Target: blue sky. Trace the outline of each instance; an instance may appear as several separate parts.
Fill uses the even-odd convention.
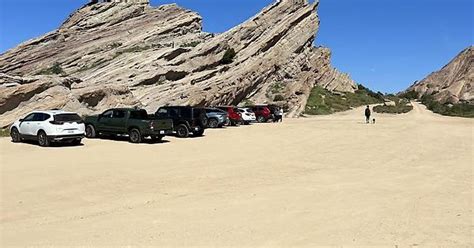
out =
[[[319,12],[321,19],[321,28],[315,44],[330,47],[333,52],[333,64],[342,71],[347,72],[357,81],[375,90],[386,92],[395,92],[403,90],[415,81],[423,78],[431,72],[441,68],[463,49],[474,44],[474,0],[321,0]],[[58,27],[70,13],[84,4],[87,0],[0,0],[0,53],[28,39],[39,36]],[[223,32],[253,16],[273,0],[152,0],[152,5],[175,2],[200,13],[204,19],[204,30],[210,32]]]

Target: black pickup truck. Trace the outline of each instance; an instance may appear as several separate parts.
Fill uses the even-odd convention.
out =
[[[172,120],[163,118],[159,119],[154,118],[154,116],[149,116],[146,110],[129,108],[113,108],[115,109],[110,109],[99,115],[86,117],[84,121],[86,126],[86,138],[95,138],[102,134],[107,135],[128,135],[131,143],[141,143],[145,137],[150,137],[154,141],[159,141],[166,135],[172,133],[173,129],[173,124]]]
[[[201,108],[195,108],[187,106],[168,106],[159,108],[155,114],[155,118],[160,119],[170,119],[173,121],[174,131],[178,137],[183,138],[187,138],[191,134],[195,137],[202,136],[204,133],[207,126],[207,119],[205,110]]]

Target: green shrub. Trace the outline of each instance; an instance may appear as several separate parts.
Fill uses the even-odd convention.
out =
[[[403,93],[399,95],[399,97],[413,100],[416,99],[418,99],[419,96],[417,92],[413,90],[409,91]]]
[[[223,57],[220,62],[222,63],[220,64],[228,64],[232,63],[234,58],[235,58],[236,54],[235,50],[232,48],[228,49],[227,49],[223,56]]]
[[[448,104],[450,103],[443,104],[437,101],[436,101],[432,95],[424,95],[421,99],[422,102],[427,108],[435,113],[448,116],[456,116],[461,117],[474,118],[474,105],[468,103]]]
[[[64,75],[65,73],[61,66],[57,61],[54,65],[48,68],[41,70],[34,75]]]
[[[373,108],[374,112],[378,113],[397,114],[407,113],[413,110],[413,106],[404,104],[398,104],[394,106],[380,105],[376,106]]]
[[[272,85],[271,84],[270,89],[271,93],[274,94],[280,93],[285,87],[282,83],[276,83]]]
[[[8,137],[10,136],[10,132],[9,129],[5,128],[6,129],[0,129],[0,137]]]

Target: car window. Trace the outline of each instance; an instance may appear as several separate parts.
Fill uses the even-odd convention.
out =
[[[34,113],[33,116],[33,120],[31,121],[43,121],[43,113]]]
[[[147,110],[139,110],[135,111],[131,111],[130,114],[130,119],[136,119],[143,120],[148,119],[148,115],[146,111]]]
[[[23,117],[23,121],[32,121],[34,116],[34,114],[31,114],[27,115],[24,119]]]
[[[168,115],[168,110],[165,108],[161,108],[157,111],[156,115],[163,117],[167,117]]]
[[[42,116],[42,117],[41,121],[45,121],[49,119],[51,116],[48,114],[43,113]]]
[[[109,110],[105,112],[102,114],[102,117],[108,118],[112,118],[113,114],[113,110]]]
[[[82,122],[82,118],[79,115],[75,114],[56,114],[58,115],[54,115],[54,120],[57,122]]]
[[[116,119],[121,118],[125,118],[125,111],[121,110],[114,110],[113,113],[113,118],[118,118]]]
[[[178,117],[178,110],[173,108],[174,109],[168,109],[168,113],[170,117]]]
[[[192,115],[192,109],[190,108],[182,108],[181,111],[181,116],[187,118],[191,117]],[[196,111],[197,113],[197,110]]]

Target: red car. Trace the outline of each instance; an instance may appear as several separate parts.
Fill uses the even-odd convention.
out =
[[[241,114],[238,110],[238,108],[231,106],[218,106],[220,107],[215,107],[217,108],[227,112],[228,113],[228,117],[230,121],[230,125],[235,126],[237,126],[241,124],[242,122],[242,118]]]
[[[274,118],[272,113],[269,107],[267,106],[263,106],[254,106],[250,107],[255,114],[258,122],[262,123],[266,122],[270,119],[272,119]]]

